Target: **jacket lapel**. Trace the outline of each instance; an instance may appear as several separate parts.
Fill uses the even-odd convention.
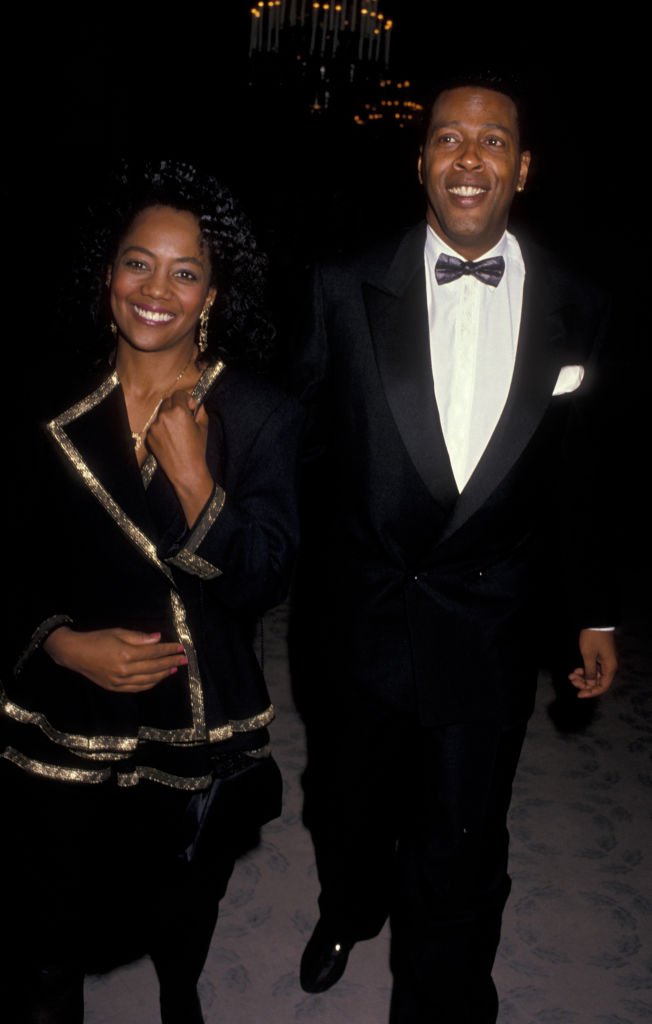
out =
[[[171,579],[170,569],[157,557],[155,542],[151,539],[155,528],[149,512],[140,471],[131,447],[129,425],[123,396],[116,373],[112,373],[96,390],[48,423],[47,428],[83,483],[127,537],[145,557]]]
[[[425,225],[419,225],[405,235],[385,276],[362,285],[380,375],[391,412],[409,456],[434,500],[452,511],[439,542],[451,536],[483,505],[524,452],[549,406],[567,333],[565,324],[563,292],[544,252],[534,247],[522,246],[526,267],[526,276],[519,339],[512,382],[503,413],[481,459],[461,495],[457,490],[442,431],[435,397],[431,365],[424,268]]]
[[[419,225],[404,237],[386,276],[377,282],[363,283],[363,291],[378,368],[385,394],[398,430],[412,462],[432,497],[444,507],[450,507],[458,495],[443,435],[435,397],[431,363],[423,255],[425,226]]]

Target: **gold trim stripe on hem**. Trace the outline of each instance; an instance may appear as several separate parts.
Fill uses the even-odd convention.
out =
[[[116,780],[120,787],[131,787],[136,785],[141,781],[152,781],[172,788],[189,791],[194,791],[204,789],[211,785],[213,778],[212,774],[195,777],[181,777],[152,767],[140,766],[135,771],[128,773],[117,773]]]
[[[112,774],[110,769],[103,770],[79,769],[66,768],[47,764],[29,757],[8,746],[2,753],[2,756],[20,768],[38,776],[52,779],[58,781],[77,782],[89,784],[96,784],[109,780]]]
[[[66,768],[45,763],[29,757],[8,746],[0,755],[21,769],[39,777],[57,781],[87,784],[101,784],[110,780],[112,776],[112,770],[95,770]],[[200,776],[179,776],[148,766],[140,766],[131,772],[116,773],[116,784],[121,787],[133,787],[141,781],[152,781],[178,790],[195,791],[207,788],[213,781],[212,774]]]
[[[243,733],[268,726],[275,717],[275,707],[270,704],[264,711],[245,719],[235,719],[223,725],[208,729],[201,738],[190,728],[164,730],[148,726],[140,726],[136,735],[129,737],[110,736],[106,735],[93,737],[63,732],[52,725],[43,713],[22,708],[10,699],[0,683],[0,712],[21,724],[37,726],[53,743],[66,747],[79,756],[112,751],[118,754],[130,754],[142,740],[184,746],[200,741],[217,742],[229,739],[235,733]]]

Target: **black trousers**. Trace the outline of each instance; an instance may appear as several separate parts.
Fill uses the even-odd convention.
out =
[[[321,886],[320,914],[341,937],[355,941],[377,935],[389,914],[392,932],[391,965],[394,978],[391,1024],[419,1024],[440,1020],[452,1024],[494,1024],[498,1003],[491,973],[499,940],[502,911],[509,892],[507,815],[513,780],[526,729],[525,722],[504,729],[496,723],[464,723],[434,728],[420,727],[414,720],[361,695],[340,707],[338,715],[308,721],[309,758],[305,778],[305,821],[312,834]]]

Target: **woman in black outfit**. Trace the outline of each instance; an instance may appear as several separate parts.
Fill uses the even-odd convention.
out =
[[[0,752],[8,822],[4,879],[16,898],[8,929],[12,937],[11,984],[19,984],[17,1020],[72,1023],[83,1020],[83,974],[104,943],[124,958],[150,952],[159,977],[163,1024],[192,1024],[202,1019],[196,987],[242,831],[272,814],[255,782],[265,758],[273,711],[254,649],[255,622],[264,610],[284,599],[297,540],[294,463],[301,416],[296,402],[246,367],[270,344],[270,328],[260,309],[264,261],[244,219],[227,190],[187,165],[162,164],[122,184],[96,234],[88,270],[98,269],[112,350],[99,375],[43,425],[28,459],[16,547],[21,556],[21,595],[14,595],[0,698]],[[248,769],[250,802],[218,827],[219,843],[199,861],[183,855],[195,837],[198,796],[235,769]]]

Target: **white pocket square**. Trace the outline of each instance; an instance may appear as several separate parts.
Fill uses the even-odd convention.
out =
[[[569,393],[580,387],[584,377],[584,367],[580,365],[569,365],[561,368],[553,392],[553,396],[556,396]]]

